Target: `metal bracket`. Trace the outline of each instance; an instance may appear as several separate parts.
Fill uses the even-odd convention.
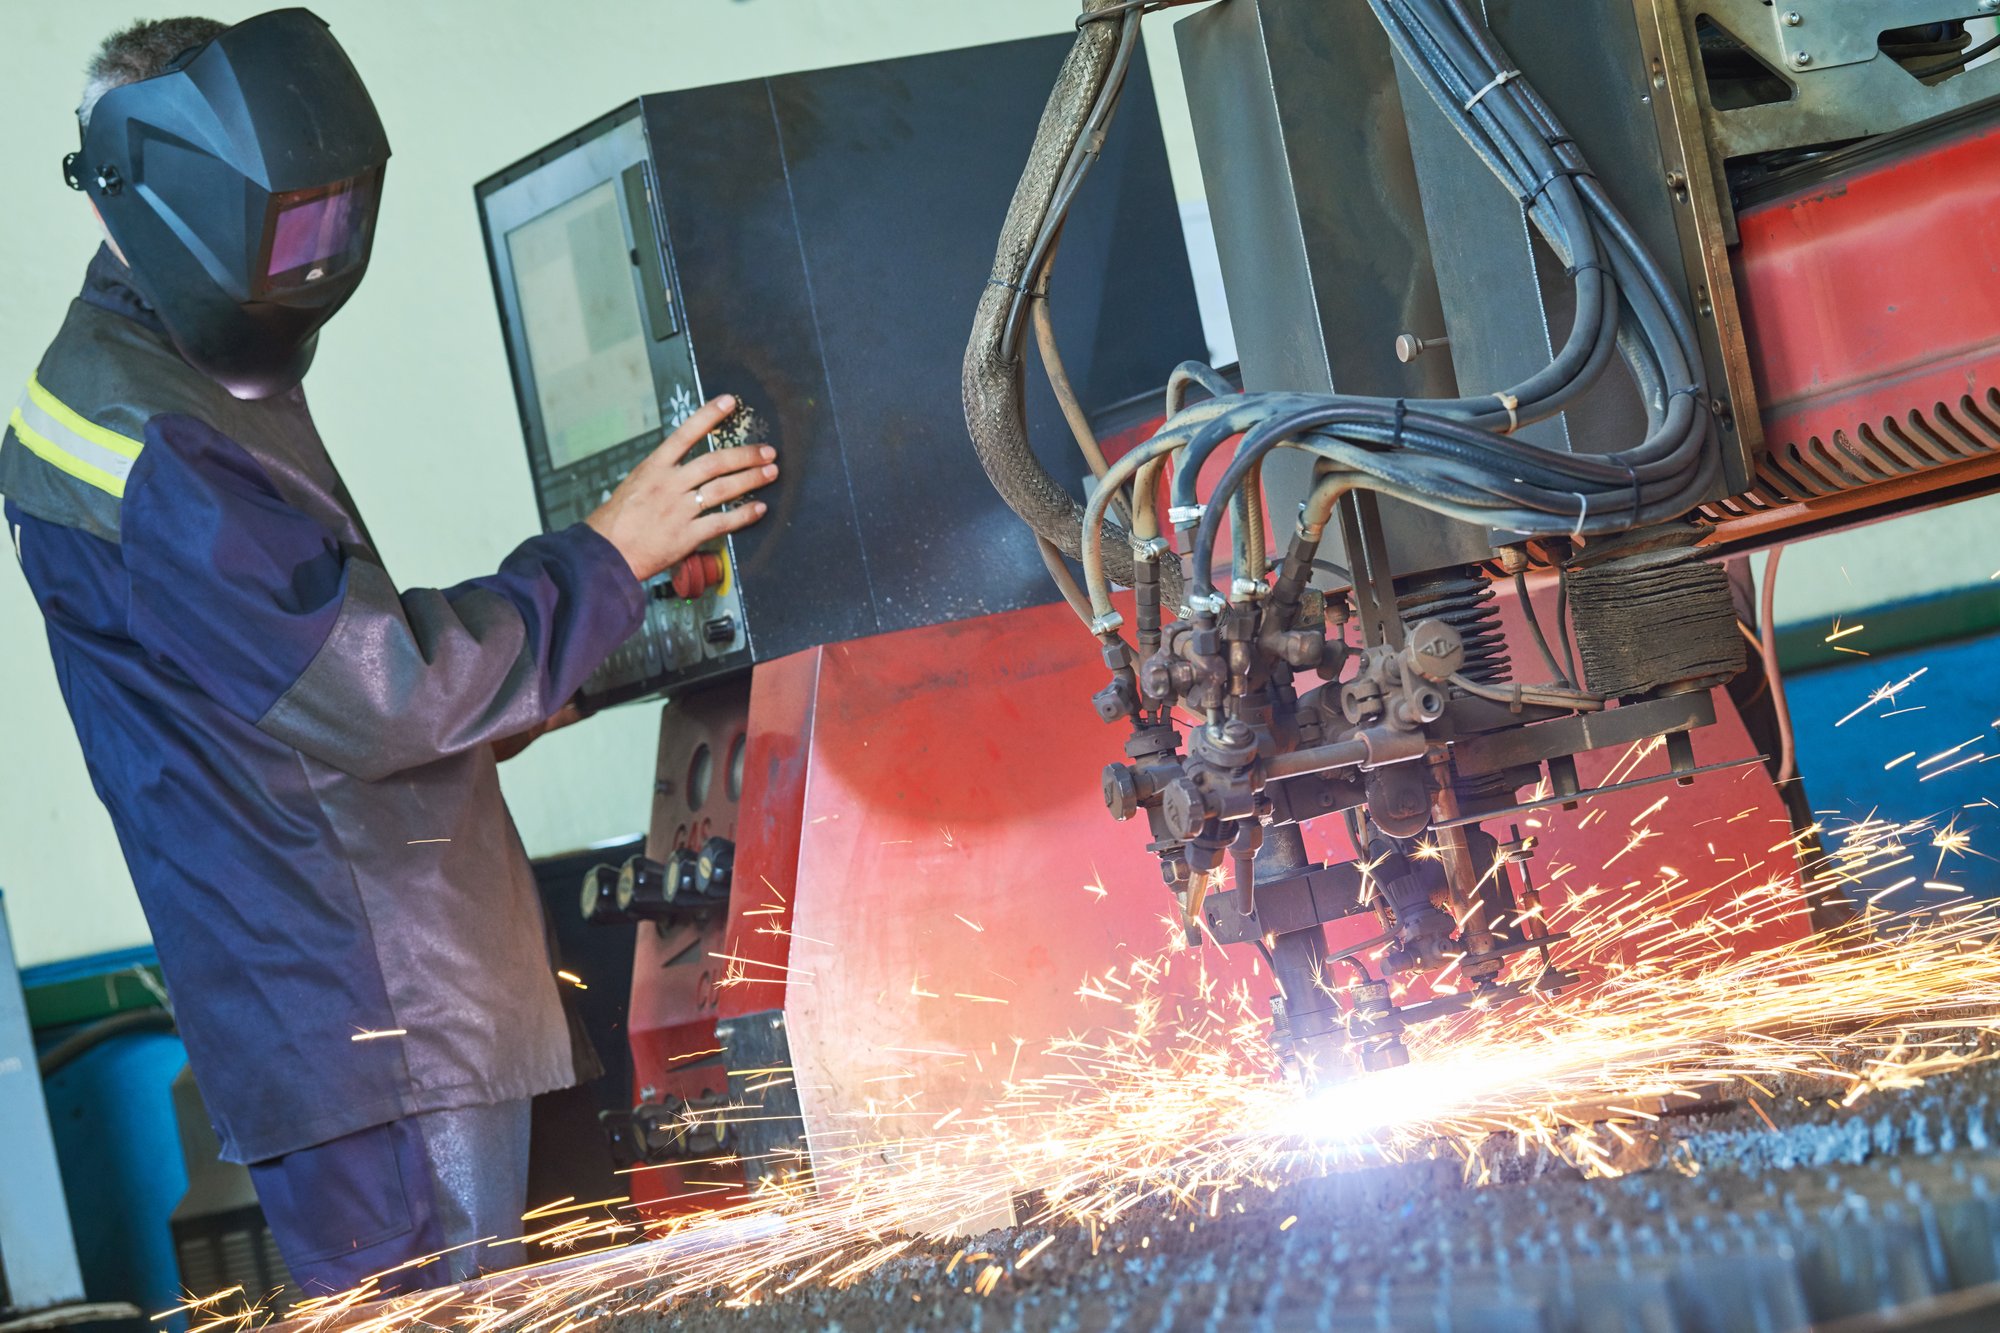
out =
[[[1256,941],[1268,934],[1285,934],[1351,916],[1362,910],[1363,873],[1357,863],[1339,863],[1313,867],[1295,877],[1256,886],[1253,912],[1246,915],[1241,909],[1243,898],[1240,888],[1208,894],[1201,911],[1209,932],[1218,944],[1227,945]]]
[[[1884,30],[1957,19],[1994,16],[1997,10],[1977,0],[1871,0],[1867,5],[1835,0],[1635,0],[1643,29],[1655,24],[1662,51],[1654,89],[1671,103],[1698,109],[1718,165],[1735,157],[1861,138],[1906,127],[2000,94],[2000,64],[1968,70],[1935,85],[1925,85],[1878,48]],[[1729,109],[1717,108],[1708,94],[1695,25],[1700,16],[1714,22],[1792,86],[1793,96],[1786,101]]]
[[[1563,805],[1601,795],[1668,782],[1684,783],[1700,775],[1737,769],[1765,762],[1765,757],[1760,755],[1629,780],[1565,794],[1558,792],[1541,799],[1524,803],[1462,811],[1458,817],[1433,825],[1438,828],[1452,828],[1507,816],[1529,813],[1555,805]]]
[[[1966,0],[1871,0],[1867,5],[1855,5],[1849,0],[1777,0],[1772,4],[1703,0],[1711,15],[1735,9],[1749,15],[1759,11],[1784,55],[1784,68],[1805,75],[1872,60],[1879,56],[1878,37],[1885,30],[1992,15],[1995,7]]]
[[[1463,776],[1497,773],[1556,758],[1708,726],[1715,721],[1714,700],[1708,691],[1691,691],[1590,713],[1577,714],[1508,731],[1495,732],[1452,743],[1454,767]]]

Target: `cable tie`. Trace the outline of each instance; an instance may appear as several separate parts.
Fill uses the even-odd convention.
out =
[[[1641,485],[1636,467],[1628,463],[1624,463],[1630,477],[1632,485],[1632,501],[1631,524],[1635,528],[1640,523],[1641,494]]]
[[[1520,202],[1527,208],[1532,209],[1542,195],[1558,178],[1569,177],[1573,179],[1587,177],[1595,179],[1595,173],[1585,165],[1573,167],[1558,167],[1542,178],[1532,191],[1520,197]]]
[[[1395,403],[1394,430],[1392,441],[1392,449],[1401,450],[1403,443],[1403,438],[1407,413],[1407,400],[1403,398],[1398,398]]]
[[[1701,385],[1690,385],[1673,390],[1667,396],[1669,403],[1673,398],[1685,395],[1694,398],[1699,406],[1701,399]]]
[[[1014,292],[1026,297],[1035,298],[1040,294],[1023,284],[1006,282],[990,276],[987,280],[987,285],[997,287]]]
[[[1509,420],[1505,433],[1510,435],[1517,430],[1519,424],[1517,411],[1519,404],[1519,398],[1509,393],[1502,392],[1493,394],[1507,411]]]
[[[1606,266],[1594,261],[1580,265],[1574,265],[1565,269],[1565,278],[1574,279],[1583,272],[1595,270],[1609,277],[1611,272]]]
[[[1587,518],[1588,510],[1588,498],[1586,494],[1579,492],[1574,492],[1580,502],[1580,509],[1576,524],[1571,535],[1573,540],[1580,540],[1583,534],[1583,528]]]
[[[1463,109],[1469,113],[1488,93],[1521,76],[1520,70],[1508,70],[1500,73],[1476,92],[1464,105]]]

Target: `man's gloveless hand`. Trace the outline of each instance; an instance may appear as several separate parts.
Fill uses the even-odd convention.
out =
[[[736,399],[723,394],[700,407],[618,485],[608,500],[586,519],[587,523],[619,551],[636,577],[643,581],[675,565],[705,542],[748,526],[762,517],[768,507],[759,500],[722,513],[714,508],[765,485],[776,477],[775,450],[763,444],[721,449],[689,459],[686,454],[735,411]]]

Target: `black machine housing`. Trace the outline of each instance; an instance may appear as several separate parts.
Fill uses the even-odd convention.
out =
[[[660,577],[646,625],[593,680],[585,693],[602,704],[684,687],[811,646],[1040,604],[1054,598],[1032,540],[995,495],[964,442],[958,379],[962,313],[991,273],[994,232],[1070,38],[1063,35],[640,97],[480,183],[476,189],[541,515],[550,530],[579,521],[707,394],[736,393],[780,454],[781,478],[763,492],[769,516],[709,550],[708,587],[687,598]],[[1156,108],[1141,68],[1101,162],[1065,228],[1062,298],[1053,309],[1077,392],[1087,407],[1103,407],[1158,386],[1162,369],[1205,350]],[[587,302],[546,285],[564,250],[611,330],[610,386],[595,385],[572,363],[552,394],[538,378],[533,305],[553,299],[557,324]],[[1033,369],[1030,420],[1052,469],[1084,481],[1054,398]]]

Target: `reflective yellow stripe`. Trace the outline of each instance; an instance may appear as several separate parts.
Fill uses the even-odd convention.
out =
[[[17,407],[11,415],[8,423],[14,436],[28,449],[61,471],[121,499],[125,488],[125,477],[111,473],[60,448],[27,425]]]
[[[27,387],[28,398],[50,416],[58,425],[93,444],[130,459],[137,459],[142,449],[142,443],[99,425],[75,412],[41,385],[36,375],[31,374]]]
[[[75,412],[31,377],[27,389],[9,419],[8,426],[25,447],[57,469],[122,500],[129,471],[143,448],[142,443],[99,425]]]

